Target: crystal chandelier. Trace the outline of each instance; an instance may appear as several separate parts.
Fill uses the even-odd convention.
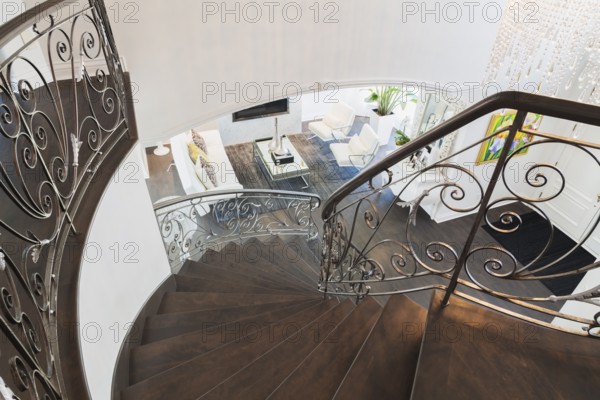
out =
[[[498,33],[486,74],[486,83],[494,83],[500,85],[503,89],[533,92],[551,96],[556,96],[593,104],[600,104],[600,89],[598,85],[600,77],[600,3],[596,0],[540,0],[528,3],[521,1],[509,0]]]

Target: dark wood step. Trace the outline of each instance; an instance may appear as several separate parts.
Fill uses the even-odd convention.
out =
[[[303,258],[302,249],[295,243],[290,243],[285,241],[279,236],[271,237],[259,243],[265,248],[260,255],[262,259],[279,268],[283,274],[288,275],[291,273],[300,279],[312,285],[315,281],[298,268],[289,268],[290,265],[297,264]],[[259,239],[251,239],[247,243],[257,242]],[[305,238],[296,238],[297,241],[305,241]]]
[[[225,263],[218,265],[204,263],[200,261],[188,261],[177,275],[200,278],[205,277],[221,280],[229,280],[229,281],[249,284],[293,291],[307,291],[306,287],[282,280],[276,274],[264,272],[257,268],[252,268],[245,265],[232,265]]]
[[[226,293],[271,294],[292,294],[297,293],[282,289],[274,289],[267,286],[259,286],[243,283],[195,277],[175,275],[178,292],[203,292]]]
[[[227,323],[254,316],[296,304],[298,303],[297,299],[292,301],[267,304],[229,307],[195,312],[155,315],[147,317],[141,343],[146,344],[199,330],[206,325],[206,321],[210,321],[220,323]],[[305,300],[308,302],[314,300]]]
[[[291,301],[296,300],[300,301],[308,299],[313,299],[318,298],[313,295],[305,294],[288,294],[284,295],[274,294],[217,293],[208,292],[204,293],[186,292],[172,292],[164,295],[158,311],[159,314],[199,311],[220,307],[225,308],[225,307],[266,304]]]
[[[201,397],[203,400],[212,399],[264,399],[293,371],[314,348],[327,338],[329,334],[355,307],[351,300],[346,300],[322,316],[314,322],[302,329],[298,335],[290,338],[266,353],[252,363],[248,365]],[[311,398],[317,398],[316,394]]]
[[[212,253],[213,261],[228,263],[231,259],[240,260],[233,265],[238,269],[245,269],[249,271],[260,271],[267,274],[270,277],[277,277],[277,281],[295,287],[303,287],[309,290],[314,290],[317,281],[311,281],[305,275],[294,269],[286,269],[283,265],[289,262],[286,256],[282,253],[285,249],[281,241],[276,238],[269,238],[264,242],[254,238],[248,240],[241,245],[234,243],[230,243],[222,252]],[[203,259],[204,262],[208,262],[208,259]]]
[[[380,314],[382,307],[369,297],[359,304],[345,320],[339,324],[336,328],[288,377],[268,398],[270,399],[311,398],[331,399],[345,376],[355,357]]]
[[[306,301],[269,311],[264,313],[221,325],[218,321],[206,321],[203,329],[137,347],[132,351],[130,361],[130,380],[132,384],[149,378],[179,364],[233,341],[239,340],[247,335],[251,335],[261,328],[274,324],[291,317],[300,312],[309,309],[322,302],[322,300]]]
[[[281,320],[272,320],[273,325],[267,326],[259,331],[255,331],[249,336],[222,346],[216,350],[193,358],[149,379],[132,386],[123,392],[122,400],[137,399],[176,399],[181,400],[196,399],[228,377],[254,360],[274,346],[286,339],[286,335],[293,335],[300,329],[335,307],[339,303],[332,301],[323,301]],[[194,343],[188,343],[187,347],[194,352]]]
[[[294,242],[285,242],[279,237],[275,237],[269,239],[266,245],[269,252],[262,252],[262,259],[267,261],[278,267],[283,274],[295,276],[298,279],[309,284],[312,289],[317,288],[318,279],[318,275],[314,274],[311,268],[306,266],[306,263],[303,259],[303,249]]]
[[[441,307],[443,292],[437,292],[433,297],[429,311],[412,396],[415,400],[440,398],[449,399],[546,399],[585,400],[598,397],[598,388],[600,384],[600,347],[598,341],[590,338],[567,333],[525,322],[454,296],[447,307]]]
[[[301,256],[301,260],[307,268],[303,268],[311,278],[314,277],[319,278],[320,274],[320,257],[318,245],[316,239],[308,242],[302,238],[292,237],[282,237],[281,239],[288,244],[297,248]]]
[[[403,295],[395,295],[390,298],[369,336],[337,392],[335,398],[337,400],[366,399],[410,399],[411,391],[418,360],[422,338],[422,334],[427,314],[426,310]]]

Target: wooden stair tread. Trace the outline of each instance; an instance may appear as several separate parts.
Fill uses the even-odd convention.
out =
[[[311,308],[318,304],[322,303],[322,299],[306,302],[299,302],[295,304],[266,312],[258,315],[223,324],[216,321],[206,321],[204,328],[199,330],[140,346],[132,350],[130,360],[130,382],[135,383],[150,377],[207,352],[253,333],[264,326],[293,318],[295,314]]]
[[[595,398],[599,381],[600,348],[594,340],[526,323],[454,296],[448,307],[441,308],[442,292],[436,292],[427,301],[421,292],[415,299],[430,306],[427,312],[407,295],[367,297],[356,307],[350,299],[341,301],[332,294],[325,300],[316,290],[318,272],[313,251],[306,242],[297,241],[302,257],[292,259],[281,252],[268,252],[232,261],[246,250],[234,243],[220,252],[208,252],[215,260],[188,261],[177,276],[171,279],[169,289],[158,293],[142,322],[142,340],[129,347],[121,365],[130,365],[116,385],[121,400],[144,399],[305,399],[444,399],[485,398],[490,400],[509,398],[583,399]],[[254,239],[245,243],[260,250],[277,249],[293,245],[295,239],[273,237],[264,242]],[[401,288],[407,282],[395,281],[383,285],[390,290]]]
[[[346,319],[339,324],[330,334],[298,367],[268,398],[273,399],[289,399],[293,393],[294,398],[313,398],[317,393],[319,398],[328,399],[332,398],[361,346],[381,312],[381,307],[370,297],[359,304]]]
[[[318,303],[276,323],[272,320],[273,325],[269,327],[264,327],[262,331],[256,331],[251,337],[243,338],[225,345],[212,352],[197,356],[158,375],[130,387],[123,393],[122,400],[143,398],[149,400],[155,399],[176,398],[180,400],[196,399],[222,381],[257,358],[272,347],[285,339],[286,330],[293,324],[295,329],[303,327],[338,305],[339,303],[332,301]],[[201,375],[196,371],[202,371]]]
[[[313,349],[320,344],[339,323],[353,310],[354,306],[350,300],[346,300],[330,310],[313,323],[303,328],[298,336],[287,340],[276,346],[252,363],[248,365],[201,397],[203,400],[210,399],[264,399],[276,388]]]
[[[153,315],[147,318],[144,328],[142,340],[142,344],[146,344],[157,341],[195,331],[200,329],[205,325],[206,321],[227,322],[231,322],[261,314],[265,312],[271,311],[300,303],[294,299],[293,301],[255,305],[236,306],[225,308],[219,308],[195,312]],[[305,302],[310,302],[314,300],[305,300]]]
[[[284,257],[280,253],[284,250],[283,243],[273,238],[269,238],[267,242],[262,242],[255,238],[247,240],[244,244],[240,245],[233,243],[229,244],[227,250],[223,250],[219,253],[213,253],[217,260],[222,260],[227,261],[227,256],[235,253],[237,259],[242,261],[235,263],[234,268],[242,268],[252,271],[260,271],[271,277],[276,277],[278,282],[296,287],[302,287],[312,291],[316,285],[316,281],[311,281],[303,274],[293,268],[286,268],[290,261]]]
[[[247,266],[237,266],[224,263],[219,266],[204,263],[197,261],[188,261],[177,275],[184,276],[188,276],[194,278],[205,278],[229,281],[281,289],[302,292],[306,291],[306,287],[299,287],[288,282],[280,281],[276,275],[266,273],[255,268],[251,269]]]
[[[355,399],[410,399],[411,392],[422,340],[422,327],[424,326],[427,314],[426,310],[401,294],[391,297],[385,306],[378,320],[337,392],[334,398],[338,400]]]
[[[278,237],[274,237],[269,239],[267,243],[262,244],[268,251],[263,251],[260,255],[262,260],[267,262],[279,270],[282,276],[293,277],[307,285],[311,290],[317,286],[318,276],[311,277],[303,270],[304,264],[302,261],[301,254],[297,253],[302,251],[295,244],[287,243],[282,240]],[[255,243],[259,240],[255,239],[249,243]]]
[[[309,243],[305,240],[300,240],[295,237],[290,237],[288,238],[279,238],[289,244],[294,244],[292,245],[297,246],[302,255],[301,260],[303,264],[303,270],[313,279],[318,279],[320,275],[320,259],[315,252],[319,250],[310,244],[317,242],[314,240]]]
[[[315,273],[313,269],[309,267],[304,258],[312,255],[312,251],[310,254],[305,254],[307,249],[301,246],[297,242],[291,241],[286,241],[277,236],[272,241],[281,251],[276,253],[276,257],[273,257],[273,261],[268,260],[280,266],[285,274],[294,274],[305,281],[309,283],[311,288],[315,288],[319,279],[319,274]]]
[[[600,346],[592,339],[569,334],[521,321],[454,296],[448,307],[441,307],[443,293],[438,291],[434,295],[428,315],[413,391],[412,399],[444,398],[449,399],[482,398],[491,399],[583,399],[596,398],[598,385],[600,381]],[[432,384],[431,377],[435,377],[435,384]]]
[[[271,294],[294,294],[295,292],[284,289],[273,288],[266,284],[262,286],[255,285],[244,283],[234,282],[222,280],[207,279],[195,277],[175,275],[178,292],[207,292],[224,293]]]
[[[216,307],[229,307],[236,306],[265,304],[292,301],[290,300],[301,300],[318,298],[318,296],[305,294],[287,294],[285,295],[273,294],[219,293],[205,292],[207,293],[183,292],[173,292],[165,294],[158,311],[160,314],[199,311],[207,309],[212,309]]]

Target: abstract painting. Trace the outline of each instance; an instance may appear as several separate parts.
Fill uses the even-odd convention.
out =
[[[506,127],[511,126],[516,116],[516,111],[512,110],[507,110],[503,113],[493,114],[485,136],[490,138],[482,143],[476,162],[477,165],[495,161],[499,158],[509,133],[508,131],[495,135],[493,134]],[[516,150],[529,143],[533,140],[533,135],[527,134],[519,131],[511,145],[511,155]],[[531,130],[538,130],[543,116],[539,114],[529,113],[524,124],[524,128]],[[526,148],[519,151],[516,155],[523,155],[527,153],[530,148]]]

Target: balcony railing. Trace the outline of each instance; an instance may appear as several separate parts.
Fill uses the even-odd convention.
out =
[[[83,244],[95,209],[109,177],[99,174],[100,166],[108,165],[105,170],[115,169],[136,140],[136,134],[131,128],[131,98],[109,26],[103,2],[95,0],[85,2],[49,0],[40,4],[0,26],[0,197],[2,204],[0,215],[0,325],[5,338],[0,345],[3,363],[0,389],[4,396],[11,392],[20,398],[53,399],[65,398],[88,399],[77,335],[73,333],[77,322],[77,284]]]
[[[540,288],[540,282],[581,275],[600,267],[600,263],[594,262],[553,273],[550,269],[582,247],[598,226],[598,219],[591,222],[578,242],[558,255],[549,255],[548,251],[556,235],[555,225],[544,210],[545,205],[565,194],[568,176],[560,167],[547,161],[553,150],[574,149],[578,157],[588,158],[596,169],[577,173],[593,181],[600,172],[600,163],[595,152],[600,145],[563,135],[545,133],[531,128],[526,120],[536,114],[600,127],[600,108],[573,102],[523,93],[504,92],[484,100],[395,151],[345,184],[324,203],[322,214],[324,222],[321,291],[356,297],[418,292],[438,287],[446,291],[444,302],[448,303],[453,295],[461,296],[529,321],[556,328],[551,322],[555,317],[583,325],[581,331],[565,328],[570,332],[599,337],[600,333],[600,313],[585,318],[560,312],[560,305],[568,300],[600,305],[600,286],[572,294],[556,296]],[[475,139],[448,157],[421,168],[412,168],[408,159],[415,152],[440,140],[491,112],[516,109],[513,123],[502,127],[483,139]],[[515,235],[525,228],[523,215],[530,212],[537,214],[546,226],[545,242],[535,257],[521,264],[518,256],[497,243],[483,242],[478,239],[483,228],[499,236]],[[456,232],[450,235],[424,227],[418,210],[427,202],[433,202],[453,218],[463,217],[461,225],[445,224]],[[485,178],[460,162],[476,152],[483,143],[495,143],[496,161]],[[539,160],[517,169],[522,153],[536,150]],[[512,147],[518,134],[532,138]],[[398,224],[399,213],[404,223]]]
[[[309,240],[317,238],[319,234],[313,219],[313,212],[321,205],[321,199],[315,194],[282,191],[240,190],[238,191],[213,191],[176,199],[159,204],[155,208],[157,219],[172,269],[176,272],[187,259],[197,259],[208,250],[219,250],[222,245],[232,242],[240,242],[253,237],[296,235],[304,236]]]

